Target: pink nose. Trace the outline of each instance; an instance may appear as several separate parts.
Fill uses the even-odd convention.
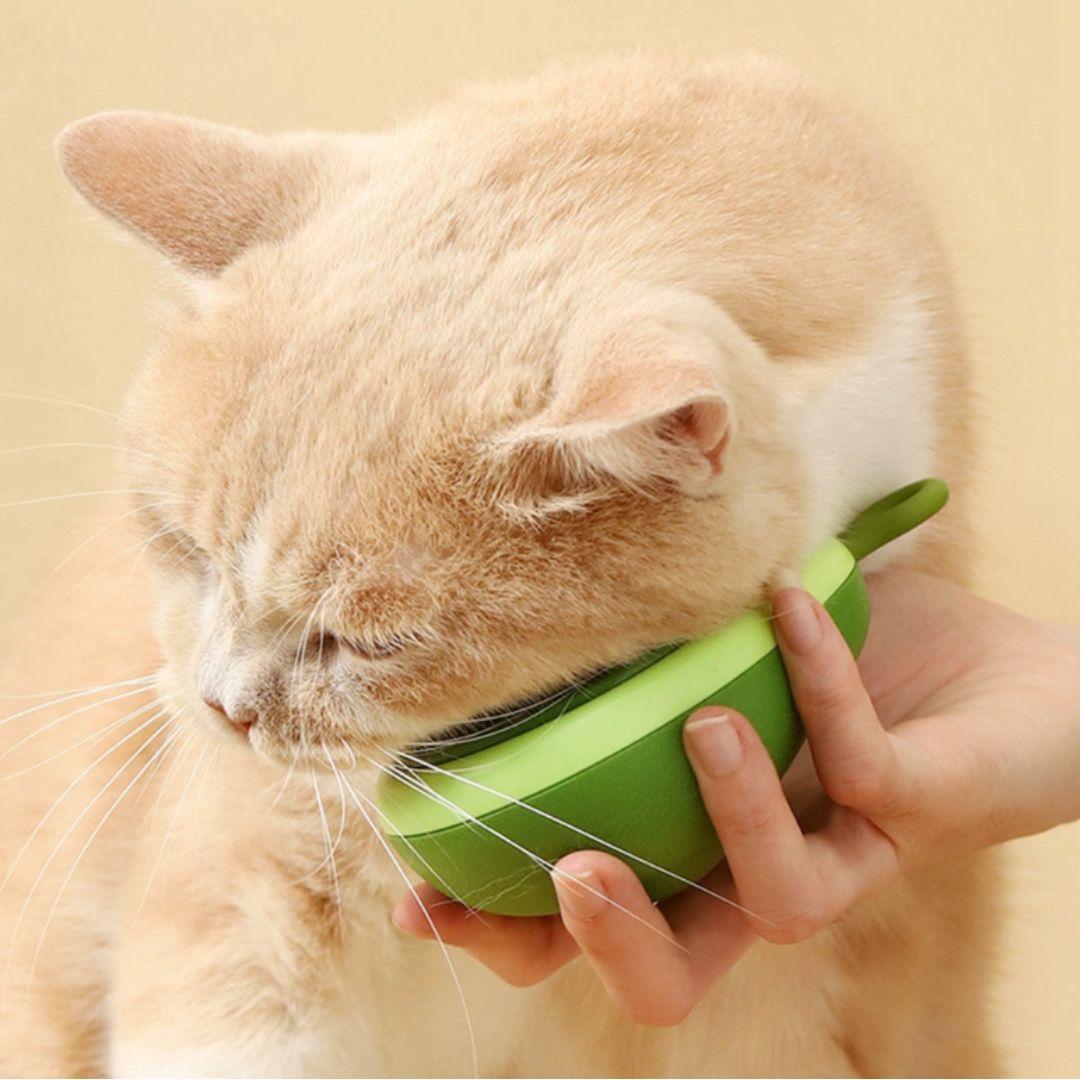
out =
[[[210,697],[204,697],[204,704],[223,715],[242,735],[247,736],[251,728],[257,720],[257,713],[253,710],[245,708],[238,709],[233,713],[228,712],[220,702]]]

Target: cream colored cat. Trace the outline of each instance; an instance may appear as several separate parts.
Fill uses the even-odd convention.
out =
[[[175,277],[156,347],[140,371],[125,413],[128,476],[134,513],[96,538],[9,648],[7,692],[103,686],[93,693],[18,701],[23,716],[0,726],[4,807],[0,940],[5,955],[0,1070],[21,1075],[240,1076],[647,1075],[972,1075],[997,1071],[983,1031],[994,880],[972,860],[902,882],[805,944],[754,948],[678,1028],[642,1029],[618,1014],[582,962],[530,990],[509,988],[469,959],[398,935],[387,913],[404,886],[371,827],[376,769],[407,742],[668,640],[704,633],[762,599],[768,582],[885,490],[934,472],[954,485],[951,510],[901,551],[903,558],[952,578],[963,578],[968,439],[966,378],[942,256],[911,185],[864,127],[779,63],[754,58],[705,64],[633,58],[557,68],[529,82],[478,86],[383,136],[262,135],[150,112],[98,114],[66,128],[57,144],[63,170],[89,202],[165,254]]]

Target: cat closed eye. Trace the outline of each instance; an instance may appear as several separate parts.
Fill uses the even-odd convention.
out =
[[[412,643],[411,639],[405,636],[396,635],[391,637],[366,639],[360,638],[338,638],[339,643],[348,651],[360,659],[369,660],[378,660],[385,659],[398,654]]]

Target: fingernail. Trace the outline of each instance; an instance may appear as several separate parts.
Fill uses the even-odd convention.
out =
[[[592,920],[599,916],[608,905],[608,901],[598,877],[593,871],[583,871],[576,873],[571,873],[555,868],[552,875],[561,909],[576,919]]]
[[[701,716],[687,723],[684,729],[684,735],[688,742],[690,751],[708,775],[714,777],[724,777],[734,772],[742,762],[743,752],[740,737],[727,714],[714,714]]]
[[[797,576],[791,570],[783,570],[776,576],[776,587],[773,599],[773,610],[778,627],[790,649],[797,653],[807,653],[816,647],[822,638],[822,627],[808,593],[804,591]]]

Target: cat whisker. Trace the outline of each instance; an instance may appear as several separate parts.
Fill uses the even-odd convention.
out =
[[[449,885],[438,871],[434,868],[417,848],[403,835],[401,839],[413,854],[426,868],[433,878],[439,882],[445,893],[451,892]],[[388,821],[387,816],[380,806],[373,800],[367,799],[370,808],[376,812],[383,821]],[[490,925],[481,912],[477,910],[472,912],[478,919],[486,925]]]
[[[296,755],[294,755],[285,774],[283,781],[273,799],[264,811],[260,819],[263,820],[270,815],[283,797],[294,774],[296,764],[298,759]]]
[[[545,725],[545,730],[540,731],[535,740],[511,753],[506,753],[504,760],[511,760],[520,754],[535,751],[538,743],[548,738],[553,729],[549,725]],[[499,733],[503,734],[527,723],[535,717],[535,713],[530,716],[505,727],[501,727],[497,729]],[[572,696],[568,694],[560,710],[551,720],[558,720],[565,715],[571,704]],[[459,765],[457,767],[457,773],[464,773],[484,768],[484,766]],[[491,731],[484,733],[491,735]]]
[[[359,793],[345,780],[346,789],[361,814],[407,888],[416,901],[436,940],[447,965],[463,1010],[470,1047],[474,1076],[479,1076],[479,1058],[475,1030],[460,978],[449,951],[435,923],[420,900],[415,886],[410,879],[389,844],[365,807],[365,803],[374,806],[373,802]]]
[[[340,887],[334,849],[331,843],[327,815],[313,767],[309,766],[312,788],[315,796],[326,855],[324,864],[328,863],[330,871],[335,901],[335,907],[340,933],[344,934],[344,928]]]
[[[99,742],[111,732],[145,712],[158,706],[159,702],[154,700],[139,707],[112,721],[101,729],[96,730],[40,761],[16,771],[0,777],[0,784],[8,782],[45,766],[84,745],[92,745]],[[24,738],[0,755],[0,759],[7,756],[18,745],[45,729],[41,728]],[[59,719],[66,719],[74,714]]]
[[[314,796],[320,822],[323,827],[323,841],[324,857],[313,869],[299,877],[285,882],[286,886],[294,886],[310,880],[326,867],[331,866],[331,850],[328,821],[318,784],[318,778],[310,761],[308,767],[309,783]],[[331,867],[332,879],[336,880],[336,867]]]
[[[206,764],[193,805],[191,817],[192,821],[198,822],[200,817],[200,810],[205,793],[208,779],[224,743],[219,741],[215,745]]]
[[[158,853],[150,873],[145,887],[131,921],[132,925],[137,922],[150,892],[155,878],[162,865],[175,828],[190,791],[211,747],[210,742],[204,741],[202,748],[178,800]],[[192,740],[188,739],[184,748],[175,756],[178,762],[181,758]],[[162,792],[168,781],[167,777],[162,786]],[[164,889],[164,871],[162,877],[162,884]]]
[[[290,680],[290,684],[295,686],[298,680],[298,676],[305,658],[310,632],[311,625],[322,602],[321,596],[320,599],[312,609],[307,618],[301,631],[299,648],[294,656]],[[302,709],[299,714],[300,730],[300,743],[304,750],[308,749],[304,711]],[[289,703],[290,720],[293,713],[293,705],[291,696]]]
[[[470,814],[420,780],[415,773],[410,773],[413,780],[417,785],[414,789],[449,809],[461,818],[472,822],[493,836],[517,850],[550,874],[555,872],[555,865],[549,862],[480,819]],[[586,885],[582,881],[581,886],[601,898],[626,915],[684,952],[688,952],[685,946],[673,939],[626,907],[599,890]],[[400,779],[401,774],[391,773]],[[373,761],[377,768],[382,767]],[[383,771],[391,772],[384,767]]]
[[[185,717],[183,725],[188,733],[181,748],[172,758],[159,783],[154,784],[158,791],[142,820],[148,820],[156,815],[172,777],[182,762],[184,754],[192,741],[196,736],[189,718]],[[151,773],[147,780],[153,780],[155,774]],[[139,805],[139,800],[135,800],[135,806]]]
[[[9,723],[47,708],[83,697],[124,686],[145,685],[153,682],[157,677],[156,673],[119,681],[109,684],[56,692],[57,696],[53,697],[49,701],[43,702],[0,719],[0,725]],[[35,694],[11,695],[0,695],[11,700],[30,699],[46,696],[44,692]]]
[[[30,965],[24,997],[28,998],[47,933],[64,894],[81,861],[116,809],[147,771],[158,762],[183,733],[185,727],[181,725],[177,730],[171,733],[165,741],[142,766],[135,774],[102,816],[79,851],[63,879],[45,919]]]
[[[704,885],[619,846],[550,813],[458,773],[453,773],[405,753],[401,755],[426,768],[443,774],[477,789],[504,799],[530,812],[624,857],[648,867],[733,908],[747,916],[771,926],[775,925],[769,920]],[[409,770],[413,776],[418,776],[414,770]]]
[[[134,688],[108,698],[83,705],[34,729],[14,742],[0,754],[1,762],[20,747],[55,726],[76,716],[91,712],[114,702],[140,695],[154,692],[154,686],[147,686]],[[14,776],[21,775],[21,771],[11,775]],[[2,777],[1,782],[12,777]]]
[[[346,820],[347,805],[342,784],[342,775],[323,744],[324,755],[337,782],[341,799],[340,817],[338,831],[331,848],[331,856],[338,850],[344,835]]]
[[[484,714],[473,720],[463,722],[462,726],[480,723],[484,725],[481,730],[467,732],[461,735],[421,740],[411,744],[415,749],[436,749],[474,742],[488,737],[497,731],[501,734],[526,724],[535,717],[537,713],[563,696],[569,697],[573,690],[572,686],[564,685],[559,690],[516,707],[501,712]],[[495,722],[522,714],[519,719],[504,725]]]
[[[166,715],[167,710],[161,709],[105,750],[85,767],[68,785],[54,801],[39,820],[16,854],[0,884],[0,894],[10,881],[26,852],[40,831],[68,796],[94,768],[122,746],[148,727]]]
[[[113,752],[129,738],[163,716],[165,720],[135,749],[113,773],[93,798],[87,803],[60,837],[42,866],[27,893],[15,922],[9,944],[3,991],[6,995],[9,984],[12,963],[19,933],[34,896],[63,845],[91,810],[128,767],[143,751],[169,727],[172,719],[162,710],[102,755],[76,778],[50,809],[23,846],[0,886],[0,892],[10,879],[22,856],[42,826],[76,784],[100,761]],[[28,995],[31,978],[25,988]]]
[[[268,643],[267,648],[270,652],[274,650],[278,647],[288,634],[299,622],[304,617],[304,613],[301,611],[287,620],[277,631]]]

